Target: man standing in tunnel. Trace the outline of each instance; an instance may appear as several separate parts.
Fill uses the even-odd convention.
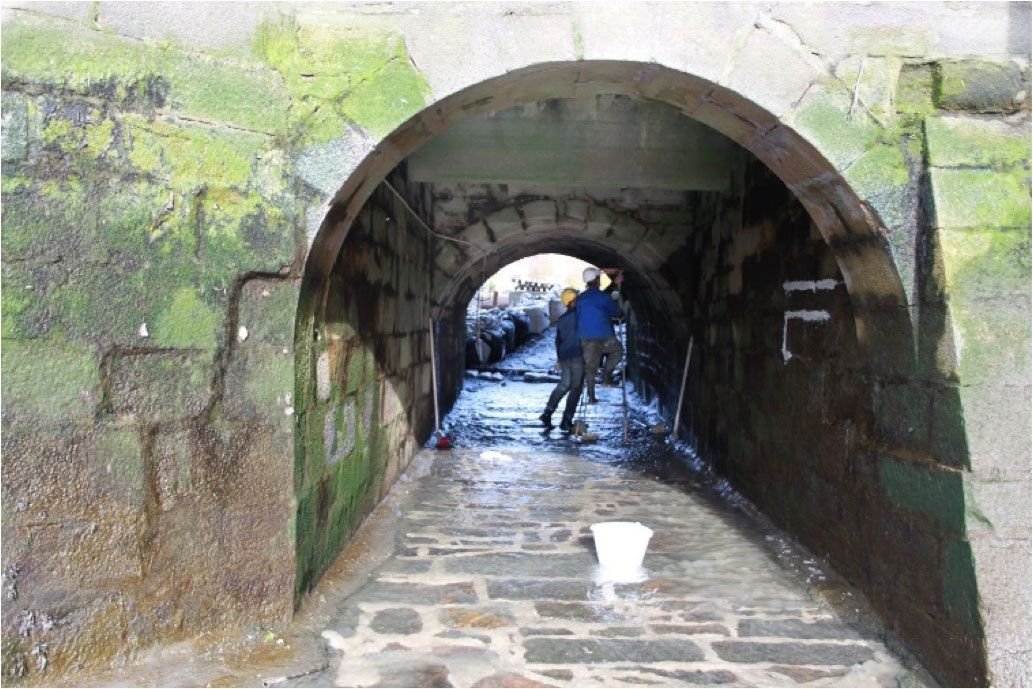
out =
[[[582,390],[584,377],[584,361],[578,333],[578,320],[575,308],[578,296],[577,290],[567,287],[561,294],[561,301],[567,309],[557,320],[556,348],[558,361],[561,371],[561,379],[552,392],[547,403],[545,411],[539,418],[547,428],[552,426],[551,418],[563,396],[568,395],[562,419],[559,428],[565,432],[573,428],[573,419]]]
[[[614,331],[613,320],[623,314],[612,294],[600,290],[600,281],[601,271],[594,267],[588,267],[583,272],[583,278],[588,288],[577,299],[578,333],[584,355],[588,395],[588,403],[593,404],[597,403],[595,392],[595,377],[603,354],[607,356],[603,371],[603,385],[613,385],[612,375],[623,354],[623,348]],[[617,272],[612,285],[619,286],[623,280],[623,273]]]

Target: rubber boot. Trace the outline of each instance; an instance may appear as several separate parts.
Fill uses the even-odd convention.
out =
[[[551,420],[552,412],[547,410],[541,415],[539,417],[540,420],[546,428],[554,427]]]

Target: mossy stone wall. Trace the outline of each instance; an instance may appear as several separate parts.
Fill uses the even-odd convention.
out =
[[[318,223],[326,192],[311,185],[299,163],[314,147],[353,130],[378,138],[424,104],[425,87],[405,57],[404,44],[396,33],[308,27],[270,7],[243,48],[227,51],[128,38],[106,29],[94,12],[65,18],[18,10],[5,14],[2,65],[3,133],[2,193],[3,325],[4,680],[37,682],[64,671],[108,662],[141,648],[223,628],[242,630],[281,625],[291,618],[296,586],[296,550],[310,544],[293,531],[311,502],[294,494],[295,313],[312,222]],[[358,443],[369,452],[387,441],[365,418]],[[336,523],[347,529],[383,492],[379,487]],[[350,474],[338,482],[361,484]]]

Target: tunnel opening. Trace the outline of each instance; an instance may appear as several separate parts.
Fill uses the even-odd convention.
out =
[[[543,65],[470,89],[415,117],[389,138],[343,186],[312,247],[299,306],[296,397],[297,599],[308,591],[433,431],[432,366],[442,409],[450,409],[463,391],[466,306],[488,274],[526,256],[553,251],[624,270],[635,315],[628,332],[629,376],[637,394],[668,418],[674,413],[680,369],[690,337],[698,348],[690,372],[680,437],[761,509],[866,593],[888,622],[941,677],[978,683],[985,674],[974,578],[957,509],[961,484],[942,484],[932,498],[922,493],[914,466],[944,461],[934,449],[912,439],[907,408],[924,381],[907,300],[879,221],[807,141],[742,97],[696,78],[648,64]],[[915,521],[907,512],[908,500],[942,501],[937,518]],[[938,398],[944,417],[961,418],[957,395]],[[437,361],[430,360],[431,332],[437,345]]]

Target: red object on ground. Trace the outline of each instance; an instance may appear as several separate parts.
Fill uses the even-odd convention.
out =
[[[452,449],[451,440],[445,435],[443,434],[438,437],[437,444],[437,449],[442,450]]]

